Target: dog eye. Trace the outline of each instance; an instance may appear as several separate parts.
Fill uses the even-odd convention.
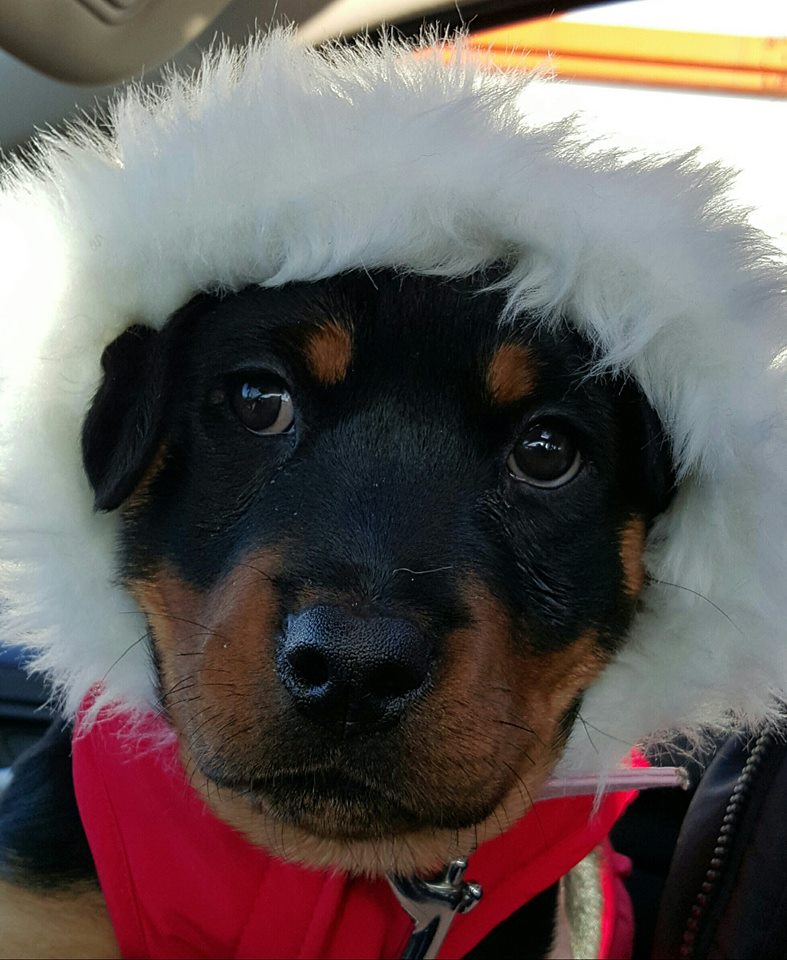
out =
[[[519,440],[508,458],[507,464],[510,474],[516,479],[534,486],[545,488],[554,488],[566,484],[576,476],[582,467],[582,459],[578,446],[565,429],[548,423],[535,423],[530,426],[524,436]]]
[[[239,379],[230,387],[229,396],[231,407],[242,424],[252,433],[269,435],[286,433],[291,427],[294,419],[293,403],[287,386],[280,378],[272,375],[245,376]]]

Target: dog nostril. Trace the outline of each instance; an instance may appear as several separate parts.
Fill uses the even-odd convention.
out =
[[[366,688],[369,694],[382,700],[392,699],[404,696],[421,686],[425,678],[426,670],[417,668],[416,666],[390,662],[381,664],[373,669],[369,674],[366,680]]]
[[[281,683],[291,696],[296,709],[310,720],[347,736],[354,736],[390,728],[403,717],[414,699],[424,693],[434,659],[433,643],[412,623],[394,618],[375,616],[364,618],[338,607],[321,605],[306,609],[286,619],[276,655],[276,665]]]
[[[297,680],[305,686],[313,688],[319,687],[327,683],[331,675],[330,666],[327,658],[323,652],[313,647],[301,647],[290,652],[287,658]]]

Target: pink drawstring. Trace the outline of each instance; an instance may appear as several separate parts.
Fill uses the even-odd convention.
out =
[[[637,767],[616,770],[606,776],[590,774],[578,774],[548,778],[539,794],[539,801],[566,797],[665,787],[678,787],[685,790],[689,788],[689,778],[686,769],[682,767]]]

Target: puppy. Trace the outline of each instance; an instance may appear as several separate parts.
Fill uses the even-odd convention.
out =
[[[631,382],[591,375],[592,349],[575,333],[547,334],[534,323],[500,328],[504,299],[479,277],[455,282],[380,270],[348,273],[320,282],[197,297],[172,316],[160,333],[134,325],[107,347],[103,359],[104,378],[85,420],[82,440],[85,469],[101,511],[121,511],[120,566],[124,583],[146,615],[162,710],[177,733],[183,761],[213,810],[251,839],[287,859],[359,873],[428,874],[523,816],[556,761],[581,710],[583,692],[624,641],[644,580],[642,553],[646,531],[672,495],[672,468],[657,417]],[[66,863],[43,863],[28,841],[13,878],[21,883],[43,869],[70,879]],[[31,815],[51,822],[53,793]],[[16,859],[12,840],[6,839],[6,865]]]
[[[42,147],[36,164],[10,168],[0,190],[0,373],[0,582],[4,635],[27,646],[34,668],[46,674],[64,722],[15,773],[0,815],[6,889],[0,901],[1,948],[16,953],[161,955],[401,955],[409,926],[381,875],[428,876],[464,855],[487,891],[478,909],[453,927],[443,955],[550,949],[558,880],[600,842],[622,805],[532,807],[552,770],[606,776],[634,745],[699,734],[704,725],[748,730],[777,711],[772,694],[786,691],[787,556],[784,277],[769,245],[728,202],[721,173],[686,159],[629,162],[586,144],[566,124],[535,130],[526,117],[533,89],[516,76],[488,72],[456,50],[414,51],[392,43],[316,52],[280,33],[213,55],[194,79],[174,78],[153,97],[134,89],[115,104],[104,133],[87,127]],[[558,865],[506,863],[544,850],[562,858]],[[112,924],[90,877],[95,866]],[[250,940],[243,924],[267,921]]]

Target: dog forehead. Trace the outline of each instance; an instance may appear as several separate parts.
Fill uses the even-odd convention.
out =
[[[400,275],[388,270],[352,271],[316,281],[294,282],[278,287],[251,285],[235,292],[200,295],[172,316],[170,325],[177,325],[179,317],[189,312],[193,302],[204,333],[221,339],[224,335],[285,334],[330,322],[360,333],[370,329],[378,339],[388,330],[396,337],[403,329],[420,335],[426,340],[431,336],[426,324],[439,325],[438,335],[449,327],[473,329],[476,337],[499,329],[499,319],[505,307],[505,297],[497,291],[484,289],[482,280],[477,277],[451,282],[438,278],[410,274]]]
[[[278,288],[251,287],[219,297],[207,298],[193,325],[178,320],[188,306],[175,314],[168,325],[179,339],[178,347],[193,363],[211,370],[223,364],[238,369],[275,359],[300,368],[319,386],[328,387],[370,377],[381,387],[389,386],[391,376],[400,385],[417,380],[439,387],[461,386],[485,393],[494,406],[507,406],[529,397],[539,381],[575,375],[588,359],[589,350],[577,335],[562,331],[556,337],[534,323],[520,322],[514,328],[502,321],[506,297],[477,277],[449,282],[436,278],[383,271],[372,273],[357,271],[317,281],[291,284]]]

